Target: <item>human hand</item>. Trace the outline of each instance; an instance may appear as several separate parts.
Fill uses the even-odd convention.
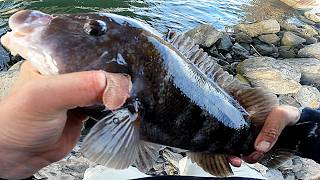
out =
[[[243,157],[243,160],[249,163],[254,163],[258,162],[263,158],[265,153],[266,153],[274,146],[278,139],[278,138],[285,127],[288,126],[293,125],[297,123],[300,117],[300,112],[297,108],[290,106],[277,106],[272,109],[267,118],[262,129],[257,137],[254,145],[256,150],[248,156]],[[240,167],[242,161],[239,157],[229,156],[229,161],[232,165],[236,167]]]
[[[83,122],[88,117],[73,109],[77,107],[84,107],[101,103],[103,98],[105,103],[108,107],[115,108],[121,106],[127,98],[131,87],[130,79],[118,74],[106,73],[102,71],[92,71],[82,72],[53,76],[43,76],[33,69],[30,63],[26,61],[21,68],[21,72],[16,84],[7,97],[0,102],[0,177],[10,179],[19,179],[29,177],[43,167],[61,159],[71,151],[79,137]]]

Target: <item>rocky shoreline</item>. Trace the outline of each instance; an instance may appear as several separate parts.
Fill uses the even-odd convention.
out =
[[[280,23],[272,19],[250,24],[240,24],[235,27],[233,32],[224,32],[216,30],[212,25],[204,24],[185,33],[198,44],[226,70],[244,83],[265,88],[277,95],[281,103],[299,107],[308,107],[315,108],[320,107],[320,30],[308,24],[299,25],[284,23]],[[83,158],[79,150],[81,146],[81,141],[66,158],[43,169],[35,175],[35,179],[83,179],[85,171],[92,173],[98,166]],[[254,168],[261,172],[264,177],[270,179],[313,179],[320,178],[320,165],[311,160],[296,157],[285,163],[278,170],[267,170],[260,165],[254,165]],[[169,149],[159,152],[159,158],[157,164],[149,172],[149,174],[160,175],[178,175],[181,171],[179,163],[184,156]],[[8,82],[14,82],[20,65],[16,65],[8,71],[0,73],[1,97],[5,96],[7,89],[12,85]]]

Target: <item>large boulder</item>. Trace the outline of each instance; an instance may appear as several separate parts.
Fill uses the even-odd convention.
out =
[[[265,20],[257,23],[249,24],[240,24],[235,27],[235,31],[238,31],[243,32],[247,34],[252,37],[256,37],[260,35],[266,34],[270,34],[277,33],[280,31],[280,24],[276,21],[278,20],[271,19],[269,20]]]
[[[263,87],[276,94],[284,94],[297,93],[301,87],[299,82],[301,77],[300,71],[295,69],[290,66],[290,64],[284,61],[268,57],[258,57],[254,58],[250,58],[238,64],[238,73],[242,74],[244,77],[250,81],[253,86],[259,86]]]
[[[204,24],[190,30],[185,33],[185,34],[195,41],[195,43],[207,48],[210,47],[215,43],[222,37],[223,33],[217,30],[210,24]]]
[[[316,43],[316,44],[309,45],[299,50],[298,54],[300,57],[304,57],[315,58],[320,59],[320,43]]]
[[[307,41],[303,38],[291,32],[285,32],[281,40],[281,45],[284,46],[296,46],[306,42]]]
[[[276,45],[280,40],[280,38],[275,34],[269,34],[265,35],[262,35],[258,37],[260,41],[270,44],[272,44]]]
[[[318,81],[319,78],[320,80],[320,60],[313,58],[291,58],[282,60],[286,62],[297,71],[300,71],[301,73],[301,83],[307,85],[311,85]]]
[[[320,105],[320,93],[318,89],[314,87],[310,86],[303,86],[294,96],[294,97],[301,105],[303,107],[318,108]]]

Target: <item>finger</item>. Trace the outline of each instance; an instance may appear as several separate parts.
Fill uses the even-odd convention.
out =
[[[107,77],[108,83],[103,95],[103,102],[106,107],[110,110],[114,110],[119,108],[124,104],[126,100],[129,96],[129,92],[131,91],[131,80],[129,76],[125,76],[120,74],[116,74],[106,73]]]
[[[277,110],[273,110],[278,112],[271,112],[266,121],[255,142],[255,149],[258,151],[265,153],[269,151],[274,145],[278,139],[279,136],[283,130],[288,124],[288,121],[283,114],[283,113]]]
[[[252,153],[248,156],[243,157],[243,159],[245,162],[253,164],[258,162],[261,161],[264,156],[264,153],[257,151],[256,151]]]
[[[102,94],[107,84],[107,79],[104,71],[87,71],[85,72],[80,72],[48,77],[41,79],[35,80],[28,83],[22,89],[24,90],[21,99],[29,100],[27,101],[31,102],[35,102],[32,108],[37,109],[41,112],[48,112],[54,113],[58,111],[72,109],[79,106],[82,107],[89,106],[101,101]]]
[[[0,38],[2,39],[0,40],[2,45],[6,47],[9,43],[9,39],[8,35],[4,35]]]
[[[242,162],[241,158],[234,156],[229,156],[228,159],[228,161],[232,166],[237,167],[241,167]]]

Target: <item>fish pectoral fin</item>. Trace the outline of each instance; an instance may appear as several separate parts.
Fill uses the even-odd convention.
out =
[[[191,160],[193,162],[194,162],[198,165],[205,171],[209,173],[214,176],[221,177],[225,177],[232,176],[233,174],[233,172],[229,163],[227,159],[227,155],[217,154],[213,154],[194,152],[188,152],[187,155]]]
[[[136,166],[140,171],[145,172],[151,169],[158,158],[158,153],[163,146],[146,142],[140,139],[139,124],[139,113],[132,113],[126,108],[111,113],[98,122],[91,130],[84,140],[82,147],[82,152],[85,157],[94,162],[115,169],[125,169],[132,165]]]
[[[246,110],[249,114],[249,118],[254,124],[259,125],[265,124],[264,123],[272,109],[274,107],[279,105],[279,101],[276,95],[270,92],[258,87],[253,88],[251,87],[242,87],[237,90],[234,95],[238,101]]]
[[[140,140],[137,156],[135,161],[133,165],[139,169],[140,171],[145,173],[147,172],[154,167],[155,163],[157,160],[159,156],[159,151],[161,151],[161,149],[165,148],[164,146]]]
[[[85,137],[84,142],[82,148],[83,155],[93,162],[112,168],[119,169],[123,169],[127,168],[132,165],[136,158],[138,153],[139,145],[140,141],[139,134],[139,128],[136,124],[138,121],[138,113],[132,114],[129,110],[125,108],[111,113],[98,122],[91,130],[89,134]]]
[[[274,169],[278,168],[285,162],[293,158],[293,157],[295,153],[293,150],[283,149],[276,149],[267,153],[264,157],[259,163],[260,163],[270,169]]]

